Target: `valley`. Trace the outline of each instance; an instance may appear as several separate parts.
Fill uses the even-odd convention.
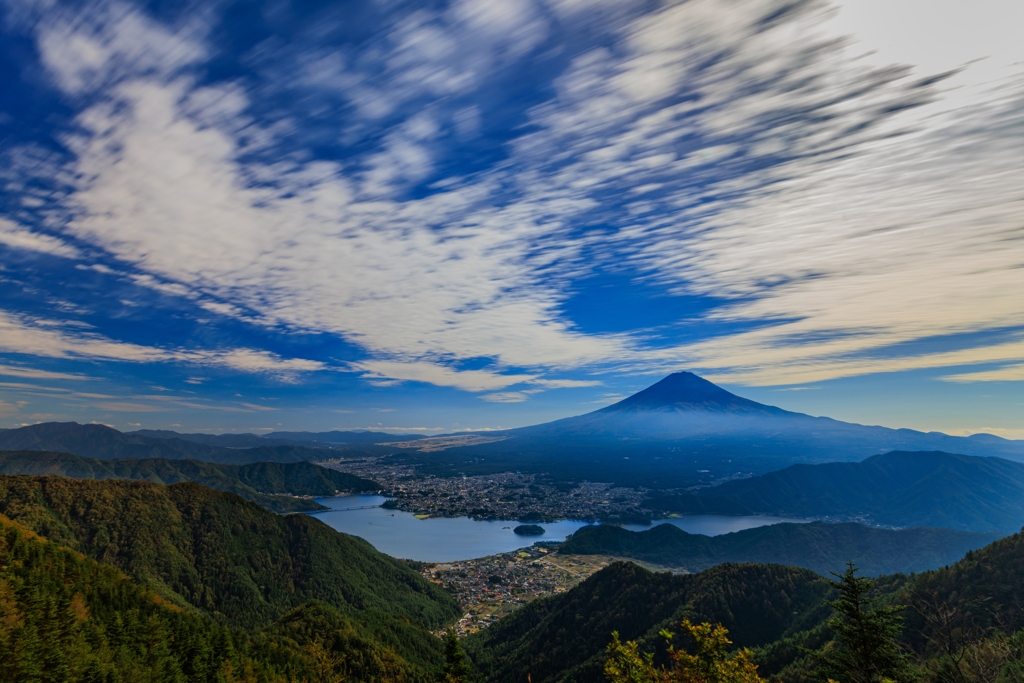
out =
[[[0,0],[0,683],[1024,683],[1024,0],[420,0],[322,1]]]
[[[16,563],[0,568],[0,581],[49,581],[53,558],[77,552],[63,581],[88,586],[92,574],[141,614],[152,609],[145,595],[187,615],[162,627],[186,637],[217,644],[219,626],[235,629],[231,648],[202,661],[176,650],[165,665],[198,672],[189,682],[242,666],[262,682],[313,680],[319,670],[359,680],[431,681],[447,656],[443,641],[450,629],[463,644],[478,681],[567,683],[597,680],[612,630],[657,653],[658,632],[684,615],[724,623],[738,643],[753,648],[759,668],[782,683],[807,683],[807,658],[800,649],[827,643],[828,577],[853,561],[864,576],[876,577],[879,598],[917,605],[902,618],[923,634],[932,622],[915,622],[931,600],[954,600],[966,588],[997,608],[999,623],[1016,629],[1014,606],[1024,600],[1021,574],[1004,572],[1020,549],[1018,529],[1024,522],[1024,465],[1013,459],[1019,443],[974,439],[1008,457],[899,449],[825,463],[794,447],[793,425],[812,419],[748,401],[685,374],[586,417],[586,452],[569,447],[539,469],[536,457],[581,435],[579,422],[493,437],[425,439],[341,432],[214,436],[150,430],[129,434],[98,425],[46,424],[0,431],[0,468],[0,522],[6,525],[0,551]],[[907,646],[924,667],[940,656],[908,632]],[[990,618],[964,607],[977,633],[996,638]],[[102,609],[71,592],[59,594],[69,610]],[[95,641],[106,657],[125,657],[119,641]],[[31,611],[29,594],[9,602],[0,583],[0,603]],[[0,626],[0,649],[27,641]],[[50,559],[36,566],[39,536],[50,542]],[[94,565],[123,572],[125,584],[95,572]],[[648,437],[621,446],[634,429],[648,429]],[[691,436],[661,439],[673,423]],[[520,536],[512,529],[526,522],[537,535]],[[857,426],[827,435],[840,440]],[[478,450],[513,447],[531,452]],[[113,662],[102,671],[125,671]]]

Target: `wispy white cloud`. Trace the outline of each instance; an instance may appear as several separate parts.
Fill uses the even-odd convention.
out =
[[[941,377],[940,379],[947,382],[964,383],[1001,381],[1024,381],[1024,363],[1006,365],[997,369],[953,374]]]
[[[197,87],[190,72],[211,54],[202,23],[171,27],[114,4],[87,18],[40,21],[37,45],[64,93],[89,102],[76,120],[81,133],[72,139],[75,215],[65,228],[77,239],[100,246],[137,270],[138,283],[194,299],[213,314],[258,319],[296,329],[333,333],[363,347],[372,359],[351,365],[372,382],[421,381],[519,399],[529,393],[499,391],[525,381],[543,389],[597,384],[544,378],[561,370],[604,365],[653,372],[690,365],[737,383],[790,384],[864,373],[1022,358],[1019,344],[980,344],[966,351],[877,358],[881,350],[913,339],[1007,327],[1023,319],[1019,180],[1023,157],[1020,71],[955,110],[909,70],[868,66],[821,25],[829,5],[811,2],[767,22],[780,3],[770,1],[666,3],[641,16],[638,5],[607,3],[605,27],[573,11],[571,2],[555,3],[555,14],[601,35],[554,81],[554,96],[529,112],[530,127],[508,145],[508,156],[487,170],[445,179],[436,193],[411,199],[402,191],[441,169],[446,126],[466,137],[479,133],[481,110],[469,101],[494,76],[543,45],[557,29],[535,3],[456,2],[443,11],[410,13],[388,24],[371,50],[355,56],[313,44],[299,54],[274,53],[288,78],[259,62],[270,88],[300,87],[311,100],[336,98],[355,112],[336,134],[375,141],[343,162],[300,161],[301,155],[260,155],[304,128],[288,120],[258,121],[253,94],[240,82]],[[734,301],[706,316],[714,323],[773,323],[711,341],[650,349],[642,335],[585,335],[564,315],[565,283],[596,265],[630,269],[665,289]],[[167,351],[25,324],[0,342],[46,355],[184,361],[287,376],[327,367],[254,349],[223,352]],[[452,361],[493,358],[494,370],[457,371]]]
[[[80,357],[137,362],[150,362],[183,359],[186,354],[152,347],[114,341],[91,333],[56,325],[44,324],[51,321],[31,321],[0,310],[0,352],[59,358]]]
[[[505,375],[483,370],[456,370],[440,364],[418,361],[409,362],[368,360],[350,364],[352,369],[364,372],[364,376],[371,379],[416,381],[429,383],[439,386],[455,387],[474,392],[498,389],[535,379],[535,375]]]
[[[234,369],[252,372],[305,372],[321,370],[327,368],[323,362],[301,359],[287,359],[266,351],[247,349],[234,349],[230,351],[198,354],[204,360],[209,363],[223,365]]]
[[[598,380],[584,380],[562,379],[532,379],[529,383],[548,389],[573,388],[579,388],[599,386],[603,383]]]
[[[528,400],[530,396],[529,392],[515,391],[510,392],[498,392],[480,395],[480,398],[485,401],[495,403],[519,403]]]
[[[6,219],[0,218],[0,244],[10,248],[21,249],[72,259],[80,257],[80,252],[74,247],[62,240],[25,229]]]
[[[221,366],[247,372],[272,374],[284,379],[291,379],[297,373],[321,370],[327,368],[322,362],[295,358],[283,358],[268,351],[240,348],[223,350],[169,349],[115,341],[94,333],[48,320],[31,320],[0,310],[0,352],[56,358],[80,358],[141,363],[152,362],[180,362],[198,365]],[[0,367],[0,375],[47,379],[86,379],[82,375],[50,372],[5,365]]]
[[[19,377],[33,379],[77,380],[91,380],[95,378],[80,374],[74,373],[67,373],[48,371],[27,367],[6,365],[0,364],[0,375],[4,376]]]

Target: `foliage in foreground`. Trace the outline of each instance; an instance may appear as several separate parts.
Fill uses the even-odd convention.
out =
[[[706,622],[695,625],[685,618],[681,623],[682,631],[693,640],[695,653],[691,655],[685,650],[672,646],[673,633],[666,631],[661,632],[667,643],[668,666],[656,666],[653,653],[641,654],[635,641],[621,642],[618,632],[613,632],[604,669],[605,675],[611,683],[765,683],[757,674],[757,668],[751,660],[750,652],[745,649],[730,653],[729,646],[733,643],[727,638],[728,631],[720,625],[713,625]]]

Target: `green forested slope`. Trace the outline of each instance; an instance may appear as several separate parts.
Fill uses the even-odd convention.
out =
[[[901,615],[905,620],[900,642],[909,649],[920,669],[922,683],[941,681],[1016,683],[1024,677],[1024,593],[1024,533],[1018,533],[968,553],[962,559],[945,567],[911,576],[899,575],[880,577],[876,582],[874,592],[883,603],[906,606]],[[824,623],[756,649],[755,658],[763,674],[782,683],[812,683],[809,663],[800,646],[815,649],[827,642],[832,635]],[[1000,671],[1007,659],[1018,660],[1017,679],[1000,678]],[[950,671],[951,656],[961,662],[965,672]],[[968,671],[975,664],[989,671],[979,676]]]
[[[759,476],[701,489],[691,494],[654,497],[645,503],[653,509],[684,514],[774,514],[802,517],[841,516],[869,519],[874,523],[901,527],[920,526],[938,527],[970,531],[1015,531],[1024,525],[1024,464],[1000,458],[959,455],[941,452],[908,452],[895,451],[869,457],[861,462],[838,462],[815,465],[795,465]]]
[[[946,567],[916,576],[898,591],[897,602],[918,607],[907,612],[907,639],[919,652],[930,653],[935,651],[935,644],[927,638],[937,635],[935,623],[929,624],[927,619],[936,604],[943,604],[954,613],[962,628],[979,631],[997,628],[1010,633],[1024,628],[1024,530],[978,550],[967,553],[963,559]]]
[[[343,673],[355,680],[431,681],[441,661],[440,642],[422,628],[403,619],[377,613],[344,614],[323,603],[309,603],[286,614],[276,623],[256,634],[228,628],[193,610],[176,607],[145,590],[117,570],[41,538],[0,515],[0,680],[24,683],[206,683],[236,681],[259,683],[335,680]]]
[[[151,593],[142,590],[120,572],[41,539],[27,530],[0,516],[0,679],[7,681],[82,680],[123,680],[130,671],[138,681],[214,680],[229,665],[239,666],[244,658],[230,655],[232,649],[230,633],[199,615],[168,606]]]
[[[804,524],[785,523],[760,527],[712,537],[688,533],[670,524],[662,524],[642,532],[633,532],[614,526],[591,526],[580,529],[562,545],[560,552],[566,554],[593,554],[612,555],[697,571],[725,562],[754,562],[783,564],[807,568],[825,575],[840,571],[851,559],[867,575],[903,572],[918,572],[943,566],[959,559],[968,551],[982,547],[999,537],[998,533],[987,534],[928,528],[897,530],[877,529],[854,523],[834,524],[813,522]]]
[[[75,480],[56,477],[0,477],[0,512],[43,536],[116,567],[175,604],[199,608],[225,623],[247,627],[265,624],[309,600],[321,600],[333,606],[358,610],[377,610],[436,627],[453,619],[459,612],[454,599],[398,561],[381,554],[361,539],[339,533],[306,515],[277,516],[233,495],[213,491],[189,482],[165,487],[147,482]]]
[[[290,463],[260,462],[244,465],[224,465],[185,459],[133,458],[106,460],[80,457],[72,454],[22,450],[18,451],[0,451],[0,474],[15,475],[52,475],[88,479],[122,479],[145,480],[163,484],[191,481],[216,490],[234,493],[275,512],[293,512],[326,509],[313,501],[292,496],[332,496],[341,491],[362,491],[379,489],[379,485],[372,481],[305,462]]]
[[[833,637],[825,621],[832,610],[823,604],[832,590],[825,579],[809,571],[774,565],[726,564],[692,575],[653,574],[629,563],[615,563],[584,581],[569,592],[532,603],[465,641],[466,647],[489,681],[499,683],[525,680],[528,672],[535,683],[602,681],[601,668],[612,631],[618,631],[623,640],[638,640],[642,651],[664,654],[657,631],[685,619],[723,623],[737,647],[752,647],[762,677],[784,683],[810,683],[809,665],[804,648],[818,649]],[[895,575],[878,578],[873,592],[884,604],[906,605],[901,642],[908,648],[924,682],[947,681],[1016,683],[1004,674],[1024,675],[1024,531],[968,553],[962,559],[943,568],[914,575]],[[954,653],[968,652],[964,667],[979,665],[984,675],[956,676],[950,670],[952,658],[944,653],[942,643],[952,643]]]
[[[524,681],[529,673],[534,683],[600,681],[604,655],[612,631],[618,631],[624,640],[639,640],[646,644],[660,642],[658,631],[687,616],[694,621],[722,622],[730,629],[730,635],[739,646],[752,646],[770,642],[792,631],[809,627],[827,614],[822,602],[830,589],[825,581],[810,571],[771,565],[723,565],[696,575],[655,574],[629,563],[615,563],[586,580],[564,595],[536,601],[464,641],[466,648],[488,682],[499,683]]]

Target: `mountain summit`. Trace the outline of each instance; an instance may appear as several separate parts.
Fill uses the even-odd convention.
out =
[[[619,402],[585,414],[489,434],[498,438],[479,443],[428,449],[434,440],[424,438],[422,446],[392,456],[395,462],[423,465],[431,474],[491,474],[509,470],[541,474],[553,480],[605,482],[656,489],[682,489],[751,474],[762,474],[792,465],[862,460],[886,451],[941,451],[966,455],[999,456],[1024,463],[1024,441],[1011,441],[992,436],[977,438],[855,424],[789,411],[738,396],[690,372],[678,372]]]
[[[670,375],[651,386],[619,402],[596,412],[599,413],[617,413],[659,411],[683,412],[696,410],[735,413],[754,413],[779,416],[791,414],[784,410],[740,397],[690,372],[679,372]]]

